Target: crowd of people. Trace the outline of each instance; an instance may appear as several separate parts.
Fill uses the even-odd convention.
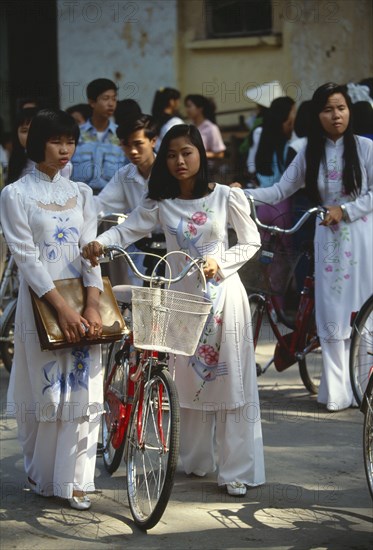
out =
[[[320,253],[316,265],[316,319],[323,355],[323,369],[318,401],[333,412],[355,405],[348,374],[350,312],[359,308],[373,290],[370,253],[373,224],[373,175],[372,102],[350,100],[346,87],[331,83],[318,87],[311,99],[299,106],[279,88],[275,98],[258,97],[258,111],[240,152],[247,157],[247,181],[226,186],[209,178],[210,162],[225,155],[225,145],[215,119],[215,104],[200,94],[186,94],[184,101],[188,123],[180,114],[181,92],[172,88],[159,89],[155,94],[151,114],[144,114],[136,100],[117,100],[117,85],[109,79],[99,78],[87,85],[87,104],[73,105],[66,110],[44,109],[36,103],[23,105],[17,117],[9,161],[3,164],[7,179],[1,194],[1,224],[19,269],[20,283],[16,322],[27,327],[23,333],[16,331],[14,359],[7,400],[16,405],[18,430],[29,487],[39,495],[65,497],[73,508],[84,510],[91,506],[89,495],[93,491],[98,429],[97,415],[102,414],[102,366],[99,346],[79,346],[81,336],[96,337],[102,329],[98,306],[102,283],[98,260],[105,245],[118,243],[137,254],[154,241],[163,240],[165,251],[185,251],[188,255],[205,257],[204,273],[213,309],[193,357],[177,357],[173,367],[181,405],[181,461],[185,473],[201,476],[217,471],[217,483],[234,496],[246,495],[247,487],[265,484],[265,474],[259,398],[252,338],[240,334],[236,327],[251,327],[248,297],[237,270],[257,252],[262,239],[251,217],[246,194],[263,203],[276,204],[276,223],[291,224],[296,205],[317,204],[327,208],[325,219],[314,227],[314,242]],[[70,348],[56,352],[41,351],[33,318],[29,287],[53,305]],[[82,315],[69,308],[52,281],[80,276],[88,290],[86,307]],[[128,215],[124,222],[97,236],[98,216],[113,211]],[[177,289],[197,295],[203,292],[197,273],[179,283]],[[169,260],[173,272],[179,272],[187,260],[181,255]],[[259,218],[273,222],[273,211],[262,205],[258,209]],[[228,226],[235,230],[238,242],[232,247],[228,244]],[[249,405],[254,412],[249,422],[243,411]],[[147,269],[140,254],[135,261],[141,270]]]

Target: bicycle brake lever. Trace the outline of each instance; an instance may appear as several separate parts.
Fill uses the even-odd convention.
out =
[[[325,218],[326,213],[327,215],[327,209],[324,207],[320,207],[319,214],[319,218],[323,221]]]

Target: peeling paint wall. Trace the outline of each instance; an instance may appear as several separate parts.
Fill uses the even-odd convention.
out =
[[[182,94],[201,93],[212,96],[220,111],[253,109],[254,105],[245,97],[245,91],[250,87],[277,79],[281,81],[288,94],[298,100],[308,99],[319,84],[331,80],[339,82],[358,81],[373,74],[372,33],[373,29],[371,0],[273,0],[273,36],[233,39],[206,40],[206,13],[204,0],[57,0],[58,12],[58,46],[61,101],[62,108],[86,100],[85,87],[93,78],[104,77],[113,79],[119,85],[119,98],[133,98],[139,102],[144,111],[150,111],[155,89],[164,86],[173,86],[181,90]],[[238,114],[219,116],[219,124],[237,123]]]
[[[135,1],[113,0],[57,0],[58,16],[58,46],[60,93],[61,108],[65,108],[73,104],[86,101],[85,87],[91,80],[102,77],[111,79],[116,82],[119,88],[118,99],[132,98],[139,102],[144,112],[150,111],[155,90],[163,86],[177,86],[177,69],[175,59],[177,28],[177,0],[139,0]]]
[[[288,94],[299,102],[310,98],[314,90],[322,83],[333,80],[340,83],[355,82],[373,75],[372,31],[373,27],[372,0],[273,0],[273,30],[276,36],[206,40],[206,15],[203,0],[179,0],[179,20],[180,40],[179,45],[180,89],[185,93],[201,93],[214,98],[218,111],[245,110],[255,106],[245,96],[245,92],[249,87],[279,79]],[[238,114],[218,116],[219,124],[232,124],[238,122]]]
[[[310,95],[315,88],[327,81],[334,81],[339,83],[354,82],[373,75],[372,16],[372,2],[368,0],[347,0],[329,1],[304,0],[297,3],[299,16],[294,22],[284,21],[284,35],[288,36],[286,52],[291,60],[291,68],[295,80],[303,84],[304,92]]]

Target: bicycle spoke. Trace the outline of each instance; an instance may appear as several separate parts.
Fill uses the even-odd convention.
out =
[[[137,524],[145,528],[150,528],[156,524],[162,515],[168,501],[173,482],[173,477],[176,467],[178,451],[179,412],[176,389],[168,371],[160,369],[146,384],[142,400],[140,391],[134,407],[130,428],[127,450],[127,474],[128,496],[132,513]]]
[[[102,432],[102,451],[105,468],[111,474],[115,472],[118,468],[122,458],[125,443],[124,434],[124,425],[126,413],[124,404],[126,391],[126,384],[129,368],[127,357],[125,353],[120,351],[122,347],[122,342],[115,342],[111,347],[108,355],[108,359],[105,371],[104,392],[104,404],[105,412],[102,416],[101,428]]]

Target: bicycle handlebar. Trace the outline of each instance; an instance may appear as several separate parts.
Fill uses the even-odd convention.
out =
[[[137,268],[129,255],[124,248],[118,245],[108,245],[103,247],[103,252],[104,256],[109,257],[111,261],[116,257],[123,256],[135,275],[144,281],[157,285],[164,284],[171,284],[176,283],[183,279],[192,268],[197,266],[201,267],[205,262],[203,258],[197,258],[189,261],[182,271],[174,278],[166,278],[158,275],[152,276],[148,276],[141,273]]]
[[[311,208],[304,213],[301,218],[297,221],[295,225],[290,228],[281,228],[275,225],[273,226],[267,225],[261,222],[257,216],[255,206],[255,201],[254,197],[250,196],[248,198],[250,204],[252,217],[255,222],[257,226],[270,232],[274,234],[282,234],[291,235],[297,232],[306,222],[311,216],[315,214],[319,214],[321,219],[323,219],[326,212],[325,208],[321,206]]]
[[[106,212],[108,213],[98,214],[97,219],[99,224],[106,221],[112,223],[113,223],[113,219],[110,219],[115,217],[117,218],[116,223],[118,224],[123,222],[128,216],[127,214],[116,212]]]

